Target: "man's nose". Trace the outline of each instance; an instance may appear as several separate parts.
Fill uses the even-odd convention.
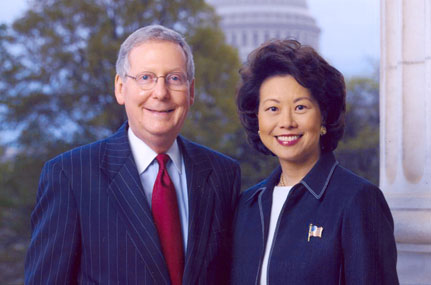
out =
[[[159,76],[161,77],[158,77],[153,90],[153,97],[154,97],[160,100],[165,100],[169,95],[168,89],[166,84],[165,77]]]

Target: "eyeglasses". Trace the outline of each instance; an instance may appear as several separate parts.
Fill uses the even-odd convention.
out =
[[[126,76],[135,80],[140,87],[144,90],[150,90],[154,88],[159,78],[161,77],[165,79],[165,83],[168,89],[176,91],[183,91],[187,89],[188,85],[187,83],[188,81],[185,75],[181,73],[175,72],[162,76],[158,76],[154,73],[145,71],[145,72],[140,73],[135,76],[133,76],[126,74]]]

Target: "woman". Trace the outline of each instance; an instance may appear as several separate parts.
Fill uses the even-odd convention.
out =
[[[339,165],[333,153],[344,131],[345,97],[345,85],[343,75],[331,66],[310,47],[302,46],[294,40],[271,41],[253,52],[240,72],[242,79],[237,96],[237,105],[241,121],[254,148],[263,153],[277,156],[280,166],[266,179],[243,193],[238,206],[234,234],[232,284],[398,284],[396,269],[396,248],[393,232],[393,221],[390,211],[382,193],[376,186]]]

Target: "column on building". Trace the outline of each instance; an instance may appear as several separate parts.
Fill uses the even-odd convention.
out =
[[[381,116],[380,147],[380,185],[391,208],[395,223],[395,234],[398,252],[398,262],[397,269],[401,284],[431,284],[431,0],[381,0],[381,63],[380,112]]]

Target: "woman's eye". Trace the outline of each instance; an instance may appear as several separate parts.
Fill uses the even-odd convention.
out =
[[[278,110],[278,108],[273,106],[269,107],[265,110],[269,111],[274,112]]]
[[[296,105],[296,110],[301,111],[306,109],[306,106],[302,105],[298,105],[297,107]]]

